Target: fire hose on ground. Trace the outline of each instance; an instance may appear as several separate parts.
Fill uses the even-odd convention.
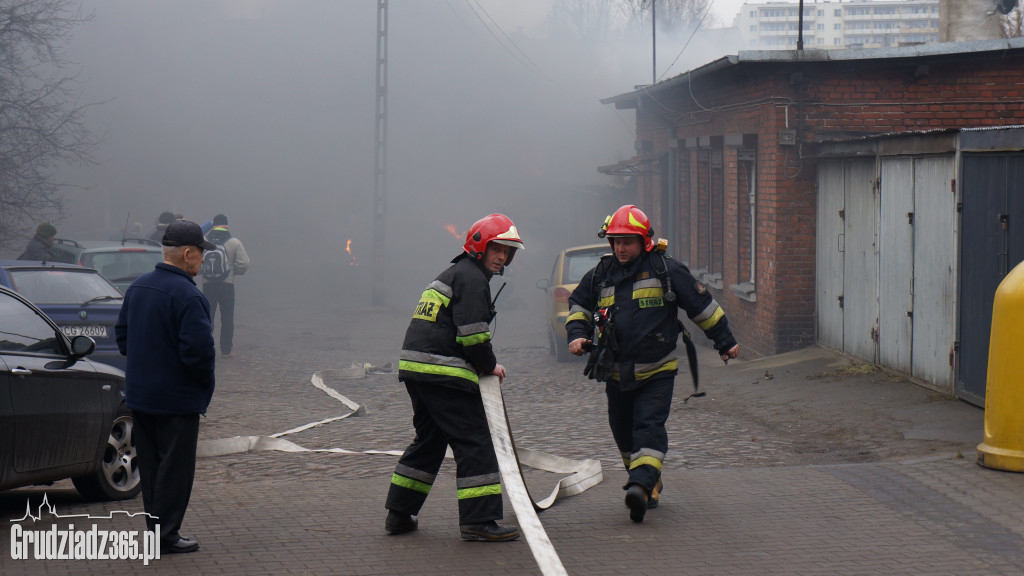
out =
[[[497,376],[480,377],[480,389],[494,447],[498,460],[504,489],[511,503],[521,530],[544,576],[567,574],[537,515],[537,511],[547,509],[560,499],[581,493],[601,482],[603,478],[600,462],[596,460],[573,460],[522,447],[517,448],[511,434],[501,388]],[[346,414],[310,423],[268,436],[239,436],[231,438],[200,441],[196,451],[199,458],[260,451],[309,452],[348,454],[382,454],[400,456],[403,452],[394,450],[376,450],[354,451],[341,448],[309,449],[283,438],[285,436],[355,416],[364,416],[367,412],[365,405],[357,404],[327,385],[325,381],[363,378],[368,374],[394,374],[389,364],[384,367],[356,363],[347,369],[318,371],[311,378],[313,385],[350,409]],[[533,498],[523,479],[521,465],[548,472],[569,475],[559,480],[549,495],[539,501]]]

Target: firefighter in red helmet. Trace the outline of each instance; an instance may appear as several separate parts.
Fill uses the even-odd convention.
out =
[[[523,243],[513,222],[503,214],[491,214],[473,224],[467,234],[463,252],[452,260],[452,264],[425,288],[415,309],[404,340],[399,363],[399,380],[403,381],[412,402],[415,437],[398,462],[392,477],[386,503],[385,530],[391,534],[407,533],[418,528],[417,517],[443,461],[447,447],[451,446],[456,463],[460,533],[463,540],[496,542],[514,540],[520,536],[516,525],[496,523],[504,516],[498,463],[491,441],[479,388],[478,376],[494,374],[503,380],[506,369],[496,361],[491,344],[490,323],[495,316],[489,283],[492,276],[503,272]]]
[[[614,254],[603,257],[597,266],[585,274],[569,299],[570,310],[566,323],[569,351],[578,356],[591,351],[586,374],[605,383],[610,427],[628,474],[625,499],[633,522],[642,522],[648,510],[657,506],[662,488],[661,469],[668,446],[666,423],[671,405],[679,359],[675,351],[681,333],[691,352],[689,337],[678,318],[679,308],[713,341],[724,362],[738,357],[739,347],[730,330],[723,310],[704,286],[693,277],[687,267],[664,254],[664,245],[654,240],[654,232],[646,215],[634,205],[625,205],[607,218],[598,236],[607,237]]]

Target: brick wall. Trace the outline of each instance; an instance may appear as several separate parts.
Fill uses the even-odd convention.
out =
[[[814,142],[876,133],[1024,124],[1024,50],[1014,49],[1001,52],[823,62],[766,61],[735,64],[658,89],[656,99],[642,98],[637,108],[637,140],[648,141],[653,154],[665,153],[673,140],[680,143],[680,170],[678,234],[688,239],[688,253],[677,255],[695,268],[708,266],[708,251],[722,250],[723,288],[712,292],[725,308],[738,339],[751,354],[773,354],[808,346],[815,342],[815,264],[816,180]],[[740,212],[749,208],[739,198],[737,147],[721,141],[726,135],[756,136],[756,303],[745,300],[728,287],[749,281]],[[661,178],[647,178],[636,200],[658,226],[663,218],[677,217],[661,210]],[[715,148],[722,154],[724,180],[716,188],[707,163],[699,160]],[[796,130],[797,145],[780,145],[780,130]],[[716,247],[715,225],[721,227],[721,243]],[[709,204],[714,213],[712,223],[707,222]]]

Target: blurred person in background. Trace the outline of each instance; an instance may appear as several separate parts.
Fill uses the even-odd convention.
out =
[[[163,211],[159,216],[157,220],[156,228],[150,233],[149,238],[154,241],[158,242],[162,241],[163,236],[166,229],[169,224],[175,221],[175,217],[174,213],[167,211]]]
[[[24,252],[17,258],[20,260],[47,260],[51,258],[51,248],[55,240],[57,230],[51,222],[43,222],[38,225],[34,236],[29,241]]]
[[[233,237],[228,228],[228,220],[224,214],[217,214],[212,221],[212,228],[206,235],[207,240],[216,247],[206,254],[202,269],[203,291],[210,303],[212,322],[215,318],[219,307],[221,324],[220,333],[220,348],[222,356],[226,358],[233,357],[234,314],[235,310],[235,277],[244,275],[248,269],[250,261],[243,244],[238,238]]]

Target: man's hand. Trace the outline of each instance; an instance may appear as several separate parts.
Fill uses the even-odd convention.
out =
[[[739,345],[737,344],[730,349],[726,353],[721,354],[721,358],[725,364],[728,364],[729,359],[736,359],[739,354]]]
[[[499,378],[499,384],[501,384],[506,374],[505,368],[501,364],[496,364],[495,368],[491,373]]]
[[[584,338],[577,338],[570,342],[569,343],[569,352],[577,356],[581,356],[585,354],[585,346],[588,346],[592,344],[592,341]]]

